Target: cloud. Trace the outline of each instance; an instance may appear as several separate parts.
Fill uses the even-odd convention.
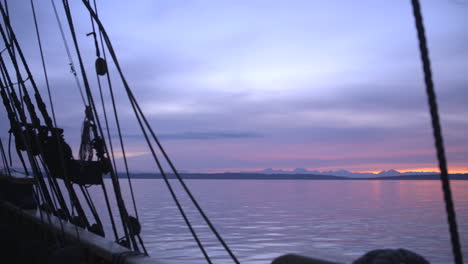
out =
[[[196,132],[188,131],[190,132],[170,133],[163,133],[158,135],[159,139],[174,140],[214,140],[231,139],[235,139],[256,138],[263,137],[263,135],[258,133],[252,132],[225,131],[214,131]],[[129,135],[128,134],[123,136],[126,138],[139,139],[143,140],[143,136],[139,134],[135,134]]]
[[[411,8],[407,2],[389,3],[363,0],[351,3],[339,1],[318,2],[295,0],[291,2],[252,1],[188,2],[180,1],[156,2],[147,0],[136,5],[123,1],[99,2],[101,17],[113,43],[127,79],[148,119],[178,164],[188,169],[219,167],[306,167],[385,166],[379,169],[399,168],[388,164],[432,164],[433,158],[430,154],[404,155],[414,151],[421,153],[432,148],[432,134]],[[468,66],[468,34],[465,28],[466,8],[446,1],[423,4],[436,88],[447,149],[452,149],[467,142],[467,119],[468,78],[465,73]],[[77,147],[84,110],[69,69],[68,60],[50,4],[36,5],[59,127],[65,127],[65,137],[75,151]],[[142,169],[149,168],[144,141],[124,90],[113,65],[108,61],[120,122],[126,145],[136,155],[132,158]],[[29,6],[15,0],[10,5],[13,22],[39,88],[46,99],[46,90]],[[102,124],[104,120],[94,71],[95,51],[93,39],[85,35],[91,31],[90,19],[78,1],[71,3],[82,54]],[[116,128],[107,84],[102,77],[104,99],[111,132],[114,136]],[[459,164],[466,151],[465,147],[448,155]],[[9,124],[2,108],[0,125],[3,139]],[[73,48],[62,11],[61,14],[69,43]],[[399,153],[394,157],[376,155],[382,153]],[[76,69],[78,60],[73,54]]]

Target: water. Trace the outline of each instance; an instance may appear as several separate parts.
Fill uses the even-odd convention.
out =
[[[424,256],[432,263],[453,263],[444,205],[440,185],[438,181],[298,181],[220,180],[187,180],[188,185],[204,210],[242,263],[270,263],[273,258],[286,253],[296,253],[345,263],[349,263],[369,250],[380,248],[407,248]],[[162,180],[137,179],[133,181],[144,241],[151,256],[165,263],[205,263],[204,259],[164,185]],[[197,214],[195,208],[189,204],[187,196],[182,195],[181,199],[196,229],[215,263],[231,263],[228,256]],[[468,181],[451,182],[456,202],[457,215],[464,254],[468,258]],[[104,217],[106,211],[98,189],[93,188],[92,192]],[[133,210],[127,189],[123,189],[129,211]],[[111,228],[106,226],[108,236],[112,237]],[[177,187],[178,194],[183,192]]]

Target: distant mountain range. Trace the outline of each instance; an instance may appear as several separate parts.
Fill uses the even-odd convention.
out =
[[[435,172],[406,172],[402,173],[396,170],[385,170],[378,173],[358,173],[345,170],[326,171],[310,170],[302,168],[297,168],[293,170],[277,170],[270,168],[259,171],[247,171],[235,172],[213,173],[198,173],[180,172],[184,179],[214,179],[225,180],[229,179],[252,180],[440,180],[439,173]],[[162,178],[162,174],[150,173],[132,173],[132,178],[154,179],[158,179]],[[455,180],[468,180],[468,174],[450,174],[450,179]],[[165,173],[169,178],[174,179],[175,175],[171,173]],[[119,177],[125,177],[124,174],[120,174]]]
[[[326,171],[310,170],[303,168],[297,168],[291,171],[285,170],[268,168],[260,171],[245,171],[235,172],[213,173],[192,173],[185,171],[178,171],[186,179],[232,179],[255,180],[439,180],[439,172],[405,172],[403,173],[393,169],[376,173],[367,173],[351,172],[343,169]],[[161,173],[145,172],[131,172],[131,178],[148,179],[162,179]],[[458,174],[450,174],[450,179],[455,180],[468,180],[468,173]],[[127,178],[125,172],[119,172],[119,178]],[[165,172],[172,180],[176,176],[169,172]],[[22,169],[16,169],[16,171],[22,172]],[[109,178],[109,175],[104,175],[105,178]]]
[[[337,170],[324,171],[312,170],[308,170],[304,168],[297,168],[291,171],[287,170],[280,170],[282,169],[277,170],[270,168],[268,168],[261,171],[242,171],[239,173],[246,173],[250,174],[254,173],[267,174],[308,174],[319,175],[336,176],[354,178],[363,178],[378,177],[401,176],[428,175],[438,175],[438,172],[405,172],[403,173],[396,170],[392,169],[386,171],[384,170],[378,173],[369,173],[351,172],[343,169]]]
[[[439,180],[440,178],[438,174],[424,174],[392,176],[366,177],[350,177],[329,175],[307,174],[277,174],[255,173],[231,173],[227,172],[225,173],[181,173],[184,179],[201,179],[224,180],[299,180],[352,180],[356,181],[367,180]],[[131,177],[138,179],[161,179],[163,175],[154,173],[132,173]],[[451,174],[449,179],[456,180],[468,180],[468,174]],[[171,179],[176,178],[174,174],[167,172],[166,176]],[[119,178],[125,178],[126,174],[119,174]]]

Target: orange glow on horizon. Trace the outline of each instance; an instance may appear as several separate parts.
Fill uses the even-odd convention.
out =
[[[262,172],[265,168],[260,168],[234,168],[212,169],[188,169],[188,171],[198,172],[203,173],[222,173],[229,172],[233,173],[242,172],[251,172],[255,173],[258,172]],[[397,171],[402,173],[409,172],[434,172],[438,173],[439,169],[435,167],[424,167],[420,168],[400,169],[394,169]],[[351,169],[347,171],[354,173],[367,173],[378,174],[383,170],[355,170]],[[449,169],[449,174],[459,173],[463,174],[464,173],[468,173],[468,168],[457,168],[453,169]],[[337,171],[343,168],[317,168],[319,169],[311,168],[305,168],[310,171],[317,170],[321,172],[328,171]],[[273,167],[272,170],[280,170],[290,172],[294,171],[295,168]]]
[[[397,171],[401,173],[410,172],[439,172],[439,169],[434,167],[435,168],[424,168],[404,169],[394,169]],[[454,173],[468,173],[468,168],[460,168],[458,169],[449,169],[449,173],[453,174]],[[359,173],[370,173],[377,174],[381,172],[383,170],[360,171],[362,170],[355,171],[353,170],[350,172]]]
[[[439,168],[418,168],[414,169],[407,169],[397,170],[400,172],[439,172]],[[468,168],[457,168],[455,169],[449,169],[449,173],[468,173]]]

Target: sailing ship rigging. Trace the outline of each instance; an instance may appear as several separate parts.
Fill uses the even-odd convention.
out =
[[[96,208],[93,198],[88,190],[89,186],[98,186],[102,191],[111,224],[113,241],[130,250],[139,254],[148,255],[141,233],[143,228],[140,223],[125,147],[116,100],[116,86],[122,87],[127,98],[142,135],[150,151],[153,160],[183,219],[208,264],[213,262],[186,212],[174,188],[174,183],[169,180],[168,168],[201,217],[234,263],[241,263],[216,229],[195,198],[172,162],[149,122],[124,75],[115,50],[104,26],[100,19],[96,0],[82,0],[82,7],[88,12],[90,17],[88,39],[93,42],[95,50],[94,73],[87,72],[88,63],[84,59],[73,17],[73,11],[68,0],[61,0],[61,6],[50,0],[68,58],[68,64],[83,105],[83,117],[81,133],[81,142],[75,159],[74,151],[65,140],[64,134],[68,132],[61,128],[57,122],[53,100],[53,86],[49,83],[46,59],[42,44],[39,24],[33,0],[30,0],[30,4],[37,41],[37,51],[40,55],[45,84],[39,85],[36,81],[37,75],[33,74],[12,25],[7,0],[0,4],[0,33],[4,48],[0,53],[0,93],[10,125],[10,142],[4,144],[0,141],[0,151],[7,174],[11,174],[11,149],[15,150],[26,174],[34,178],[33,200],[39,205],[42,221],[47,224],[50,215],[101,236],[109,239],[110,234],[106,234],[101,213]],[[418,1],[412,0],[413,4],[421,48],[421,53],[427,84],[435,137],[440,164],[455,259],[457,263],[462,263],[461,253],[449,185],[441,135],[431,78],[429,62]],[[133,210],[129,210],[123,195],[119,174],[125,174],[129,188]],[[123,173],[119,173],[116,158],[116,148],[122,152]],[[119,142],[113,142],[111,134],[111,124],[115,124]],[[103,92],[106,88],[111,98],[110,106],[105,102]],[[42,85],[46,86],[48,103],[39,89]],[[92,85],[90,79],[92,75],[96,76],[97,88]],[[110,177],[111,187],[103,180],[105,175]],[[119,85],[110,75],[116,71]],[[114,206],[117,208],[119,219],[114,219]],[[58,244],[63,243],[60,237],[63,233],[56,234]],[[66,17],[66,22],[60,19],[60,12]],[[115,205],[111,203],[111,195],[115,196]],[[77,58],[77,65],[72,58]],[[71,38],[71,44],[67,41]]]
[[[114,88],[108,67],[108,55],[117,71],[143,135],[151,151],[154,160],[184,220],[206,259],[209,264],[211,260],[183,208],[163,167],[165,161],[205,221],[235,263],[239,262],[201,208],[169,158],[144,114],[124,76],[109,38],[99,18],[96,1],[83,1],[83,6],[89,11],[91,33],[86,34],[92,38],[96,49],[95,70],[102,110],[99,114],[98,102],[90,83],[75,27],[71,8],[67,0],[61,1],[72,43],[68,43],[63,24],[60,19],[58,5],[52,0],[51,2],[69,60],[70,71],[73,75],[83,103],[83,118],[78,158],[74,158],[73,151],[64,138],[65,131],[57,125],[53,100],[53,90],[48,81],[47,69],[34,2],[30,1],[31,8],[49,101],[49,109],[46,105],[11,24],[7,1],[0,3],[0,10],[3,21],[0,31],[5,47],[0,57],[1,83],[1,94],[11,126],[10,135],[15,140],[14,147],[26,174],[32,176],[37,184],[34,189],[35,198],[43,211],[101,236],[106,236],[100,215],[87,188],[93,185],[100,186],[104,195],[115,242],[132,250],[148,255],[141,236],[141,229],[136,202],[134,196],[130,175],[114,92]],[[127,180],[130,188],[133,208],[133,216],[129,211],[122,195],[109,125],[111,121],[116,124]],[[103,175],[107,175],[111,178],[112,188],[120,218],[120,228],[114,219],[109,197],[110,191],[103,180]],[[111,107],[114,121],[108,113],[103,96],[103,88],[108,88],[112,103]],[[72,60],[75,55],[79,59],[76,66]],[[84,202],[78,196],[85,197]],[[64,188],[58,181],[63,182]],[[104,122],[100,121],[103,115]]]

